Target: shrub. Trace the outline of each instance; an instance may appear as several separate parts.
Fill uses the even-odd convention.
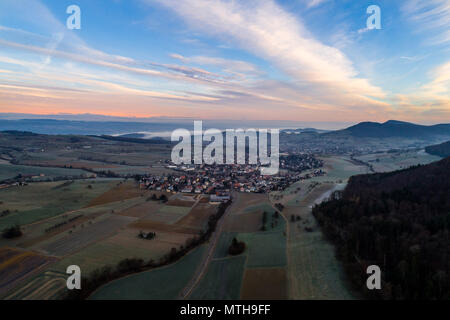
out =
[[[238,255],[244,252],[246,248],[246,244],[243,242],[238,241],[236,238],[233,238],[233,239],[228,251],[230,255]]]
[[[2,233],[3,238],[9,239],[16,238],[22,236],[22,232],[20,228],[21,227],[17,225],[12,227],[4,229]]]

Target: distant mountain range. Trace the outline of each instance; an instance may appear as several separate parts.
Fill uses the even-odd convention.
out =
[[[26,131],[43,134],[62,134],[85,135],[135,135],[135,137],[145,137],[166,136],[175,129],[182,128],[193,130],[194,120],[179,119],[165,120],[155,119],[152,121],[111,121],[97,120],[93,121],[77,120],[35,119],[0,119],[0,131]],[[250,121],[238,120],[234,121],[228,120],[203,120],[203,129],[216,128],[220,130],[239,128],[277,128],[281,129],[296,128],[298,123],[282,121],[278,122],[274,121]],[[317,129],[307,129],[314,132]],[[325,130],[317,130],[318,132]]]
[[[440,124],[428,126],[399,121],[391,120],[384,123],[368,122],[363,122],[343,130],[334,131],[333,134],[339,133],[340,134],[348,134],[355,137],[370,138],[392,138],[396,137],[403,138],[421,138],[425,139],[442,136],[443,137],[447,136],[450,137],[450,124]]]
[[[178,128],[184,128],[187,124],[180,122],[136,122],[114,121],[90,121],[68,120],[38,119],[4,120],[0,120],[0,131],[27,131],[42,134],[83,135],[103,135],[132,134],[142,132],[163,132],[172,131]]]
[[[189,128],[193,126],[193,122],[197,120],[202,120],[205,127],[221,129],[236,128],[270,128],[289,129],[311,127],[329,130],[336,130],[348,127],[350,125],[354,124],[354,122],[346,122],[324,121],[320,122],[284,120],[261,120],[241,119],[237,120],[223,119],[203,119],[180,117],[128,117],[112,116],[96,114],[48,114],[44,115],[34,114],[12,113],[4,113],[0,112],[0,121],[7,120],[17,121],[13,125],[18,125],[23,121],[27,122],[32,121],[42,121],[46,122],[55,120],[76,122],[105,123],[119,123],[139,124],[151,126],[154,124],[168,124],[166,125],[178,124],[182,128]],[[134,133],[139,131],[123,132],[124,133]],[[0,125],[0,131],[5,130]]]
[[[94,121],[72,120],[38,119],[0,119],[0,131],[14,130],[19,131],[25,131],[43,134],[103,135],[123,135],[136,138],[153,138],[157,136],[165,137],[172,131],[179,128],[193,129],[193,120],[173,119],[173,122],[167,121],[139,122],[127,121]],[[368,122],[363,122],[341,130],[329,131],[311,128],[299,129],[285,129],[281,131],[294,136],[301,133],[317,135],[331,138],[343,136],[351,136],[357,138],[406,138],[426,140],[444,141],[450,139],[450,124],[441,124],[429,126],[421,125],[405,122],[391,120],[384,123]],[[272,128],[278,125],[277,122],[257,121],[252,122],[207,120],[203,122],[203,129],[216,128],[221,130],[229,128]],[[281,121],[279,129],[287,124]]]

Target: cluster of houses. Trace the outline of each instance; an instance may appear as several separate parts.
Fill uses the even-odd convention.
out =
[[[280,166],[281,170],[279,175],[269,176],[262,176],[258,166],[245,164],[217,165],[171,165],[166,166],[177,173],[155,176],[146,176],[141,181],[141,188],[152,190],[176,193],[180,192],[183,193],[206,194],[228,197],[231,190],[239,192],[256,193],[264,193],[277,190],[278,191],[283,190],[293,183],[305,179],[325,174],[325,173],[320,167],[324,164],[310,155],[280,157]],[[225,200],[219,198],[213,198],[220,202]],[[307,174],[303,173],[308,170]]]
[[[306,170],[317,169],[323,167],[323,160],[319,159],[315,157],[311,154],[306,153],[296,154],[289,154],[285,153],[280,155],[280,168],[287,171],[292,172],[303,172]]]

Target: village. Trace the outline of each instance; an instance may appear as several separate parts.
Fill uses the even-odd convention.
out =
[[[260,166],[247,164],[214,165],[176,165],[170,162],[166,167],[175,171],[177,174],[152,175],[143,177],[140,182],[140,188],[145,189],[175,193],[180,193],[209,194],[212,202],[222,202],[230,200],[230,191],[250,193],[267,193],[273,191],[282,191],[295,182],[302,180],[310,179],[311,177],[324,175],[326,173],[321,169],[323,165],[322,160],[317,159],[311,155],[307,154],[287,155],[280,155],[280,171],[278,175],[261,175]]]

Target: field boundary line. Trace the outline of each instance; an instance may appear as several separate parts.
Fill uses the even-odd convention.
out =
[[[199,283],[205,274],[214,255],[215,249],[222,233],[223,225],[228,212],[233,207],[233,203],[232,205],[228,206],[225,211],[216,225],[215,231],[212,235],[209,240],[210,244],[209,243],[209,248],[206,253],[206,259],[203,264],[200,264],[200,268],[185,288],[181,291],[180,296],[181,299],[188,299],[191,294],[195,288]]]

